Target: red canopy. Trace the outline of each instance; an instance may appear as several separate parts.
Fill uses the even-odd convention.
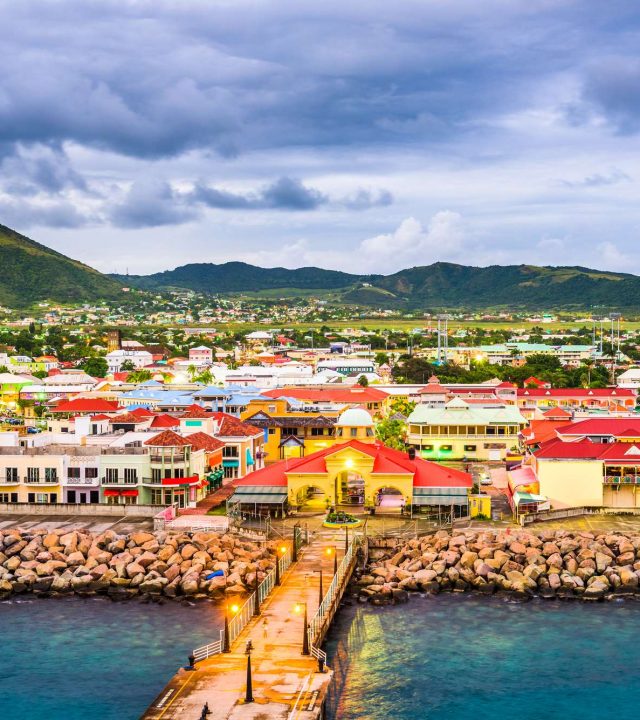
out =
[[[193,475],[195,476],[183,477],[184,478],[174,477],[162,478],[161,483],[163,486],[184,485],[189,485],[197,483],[201,480],[198,475]]]
[[[125,496],[129,497],[138,496],[139,492],[137,489],[106,489],[103,494],[107,497],[112,497]]]

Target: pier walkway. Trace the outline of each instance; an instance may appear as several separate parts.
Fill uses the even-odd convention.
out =
[[[266,720],[273,718],[292,720],[309,720],[322,717],[321,710],[331,677],[331,671],[319,672],[319,660],[311,654],[303,656],[304,628],[304,602],[313,631],[307,635],[323,639],[355,562],[354,545],[342,567],[349,567],[345,577],[331,584],[334,576],[334,554],[327,554],[327,548],[332,548],[340,563],[345,553],[344,532],[319,531],[301,552],[298,561],[292,564],[281,577],[281,586],[275,586],[262,604],[260,616],[253,618],[231,645],[231,653],[220,653],[196,663],[194,670],[180,669],[143,716],[143,720],[199,720],[206,702],[210,711],[209,720]],[[249,639],[254,647],[251,653],[253,703],[245,703],[247,668],[246,644]],[[314,619],[320,604],[320,572],[322,567],[324,608],[332,607],[324,622]]]

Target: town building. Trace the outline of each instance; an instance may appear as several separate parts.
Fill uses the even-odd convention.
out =
[[[270,464],[286,458],[301,457],[328,447],[334,443],[334,427],[343,406],[326,406],[321,409],[316,405],[285,398],[260,398],[251,401],[245,411],[241,414],[241,418],[255,427],[262,428],[264,435],[265,462]]]
[[[374,512],[434,513],[445,508],[448,513],[453,508],[456,515],[467,515],[472,481],[470,474],[421,459],[411,448],[408,453],[389,448],[375,440],[370,416],[365,410],[348,409],[340,417],[336,426],[341,430],[334,445],[301,458],[282,461],[254,473],[235,484],[235,492],[228,502],[229,513],[242,511],[263,514],[269,513],[279,515],[290,509],[309,508],[325,509],[332,507],[344,506],[352,512],[365,509]]]
[[[595,410],[609,412],[627,412],[635,410],[637,399],[637,389],[615,387],[603,388],[517,388],[517,402],[518,408],[523,415],[528,418],[534,417],[537,411],[543,412],[549,409],[557,407],[573,410],[580,408],[591,411]]]
[[[493,406],[487,407],[472,405],[459,398],[454,398],[443,407],[430,407],[426,404],[418,404],[408,418],[407,443],[415,448],[421,457],[437,460],[500,461],[505,459],[508,453],[516,451],[519,445],[519,435],[526,424],[526,420],[514,406]]]

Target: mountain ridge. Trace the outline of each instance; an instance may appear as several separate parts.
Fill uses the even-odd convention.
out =
[[[0,305],[16,308],[26,307],[36,302],[47,301],[72,303],[114,298],[122,291],[118,281],[29,238],[5,226],[0,224],[0,267],[2,271],[0,282]]]
[[[441,262],[407,268],[388,275],[358,274],[312,267],[290,269],[278,267],[264,268],[246,263],[229,262],[220,264],[206,263],[190,263],[171,270],[144,276],[115,276],[120,282],[148,290],[181,289],[224,294],[263,293],[267,291],[315,291],[332,295],[334,300],[344,303],[403,309],[423,307],[436,309],[506,307],[518,308],[551,307],[584,309],[599,306],[626,308],[640,308],[640,277],[627,273],[599,270],[578,266],[494,265],[483,267]]]

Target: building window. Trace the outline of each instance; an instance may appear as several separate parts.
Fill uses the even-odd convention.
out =
[[[32,482],[36,483],[39,482],[40,476],[40,468],[34,467],[27,467],[27,482]]]
[[[477,448],[477,446],[475,445],[464,445],[464,451],[467,452],[475,452]]]
[[[324,434],[324,428],[320,427],[321,428],[316,428],[312,427],[311,430],[311,436],[323,436]]]
[[[138,480],[137,475],[137,468],[124,468],[124,482],[130,484],[137,484]]]
[[[298,433],[297,428],[287,427],[283,427],[281,433],[283,437],[288,436],[297,436]]]
[[[151,504],[154,505],[162,505],[163,503],[162,494],[162,490],[155,490],[155,489],[151,491]]]
[[[350,428],[350,436],[353,437],[357,437],[358,433],[358,428]]]
[[[275,434],[276,431],[275,428],[269,428],[268,430],[268,434],[271,435]]]
[[[0,493],[0,503],[18,503],[18,493]]]
[[[80,479],[81,475],[80,471],[80,467],[69,467],[67,471],[68,478],[71,479]]]
[[[18,482],[18,468],[8,467],[6,470],[6,482]]]
[[[226,445],[223,449],[223,457],[230,458],[239,458],[239,451],[238,446],[234,445]],[[283,433],[284,435],[284,430]]]
[[[162,473],[161,469],[156,468],[152,468],[151,471],[151,477],[152,483],[157,483],[158,485],[161,481],[162,477]]]
[[[98,476],[98,468],[96,467],[89,467],[85,468],[85,478],[90,479],[96,479]]]
[[[45,468],[45,481],[53,483],[58,482],[57,472],[57,468]]]
[[[114,482],[112,483],[118,482],[118,478],[119,472],[118,468],[107,468],[105,471],[105,480],[108,482]]]

